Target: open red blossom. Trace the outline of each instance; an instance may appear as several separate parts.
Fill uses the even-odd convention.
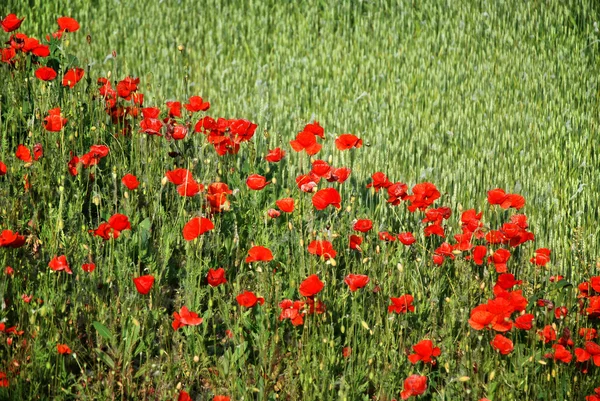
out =
[[[550,258],[551,250],[546,248],[540,248],[535,251],[534,255],[535,256],[530,259],[530,262],[538,266],[544,267],[546,264],[550,262]]]
[[[123,177],[121,181],[129,190],[134,190],[138,188],[139,184],[137,177],[129,173],[124,176]]]
[[[0,247],[5,247],[18,248],[24,245],[26,240],[25,236],[17,234],[19,233],[11,230],[3,230],[0,234]]]
[[[424,235],[427,237],[434,235],[438,236],[442,238],[445,238],[445,232],[443,227],[439,224],[430,224],[424,228]]]
[[[168,113],[169,117],[174,118],[180,118],[181,116],[181,102],[175,101],[169,101],[165,103],[168,109]]]
[[[90,273],[94,271],[96,267],[97,266],[93,263],[84,263],[86,264],[82,264],[82,270],[88,273]]]
[[[573,357],[573,356],[563,345],[559,344],[554,344],[552,347],[554,351],[554,353],[548,353],[543,356],[546,358],[552,358],[556,361],[560,361],[566,364],[570,363]]]
[[[371,230],[373,226],[373,224],[371,220],[367,219],[358,219],[353,226],[353,230],[365,233]]]
[[[253,190],[261,190],[267,186],[271,182],[267,182],[265,177],[258,174],[252,174],[247,178],[246,183],[249,188]]]
[[[66,354],[70,354],[73,352],[67,344],[57,344],[57,349],[58,353],[63,355]]]
[[[543,340],[546,344],[556,340],[557,337],[556,332],[552,326],[548,325],[546,325],[542,330],[538,332],[538,336],[539,336],[541,340]]]
[[[307,154],[311,156],[319,152],[322,146],[322,145],[317,142],[315,134],[311,132],[304,131],[297,134],[295,140],[290,141],[290,144],[295,151],[298,152],[305,150]]]
[[[230,397],[229,396],[219,395],[215,395],[212,401],[231,401]]]
[[[488,263],[494,264],[497,273],[503,273],[507,272],[507,262],[511,255],[509,251],[505,249],[501,248],[493,253],[488,259]]]
[[[600,293],[600,276],[590,277],[590,284],[593,290]]]
[[[87,168],[91,166],[97,165],[100,161],[102,159],[107,156],[110,151],[109,147],[105,145],[91,145],[89,152],[81,156],[79,159],[83,166]]]
[[[21,25],[25,17],[24,17],[20,19],[14,14],[8,14],[0,23],[4,31],[8,33],[17,30]]]
[[[494,338],[490,343],[495,350],[499,352],[503,355],[507,355],[511,353],[514,349],[513,343],[511,340],[500,334],[496,334]]]
[[[62,118],[61,113],[61,108],[55,108],[48,111],[48,116],[44,118],[45,124],[45,129],[50,132],[60,132],[68,120],[64,118]]]
[[[324,139],[324,129],[320,124],[319,122],[315,121],[312,123],[310,123],[305,126],[303,130],[304,132],[308,132],[312,133],[317,136],[318,136],[323,139]]]
[[[227,282],[227,281],[225,277],[225,270],[221,267],[217,269],[215,269],[209,268],[209,270],[207,274],[207,280],[208,284],[212,287],[216,287]]]
[[[591,341],[587,341],[585,344],[585,349],[581,348],[576,348],[575,350],[576,360],[579,362],[585,362],[592,359],[594,365],[600,367],[600,345],[597,344]]]
[[[68,70],[63,77],[62,84],[63,86],[67,87],[72,88],[83,78],[84,74],[85,74],[83,69],[81,68],[75,68]]]
[[[362,252],[360,245],[361,245],[363,241],[362,237],[361,237],[357,235],[350,235],[349,240],[349,248],[353,250],[358,250],[356,251]]]
[[[214,229],[214,224],[209,219],[202,217],[195,217],[188,221],[185,225],[182,231],[185,240],[190,241],[195,239],[199,236],[209,231]]]
[[[406,232],[398,234],[398,238],[401,243],[407,246],[409,246],[416,242],[416,240],[414,236],[411,232]]]
[[[487,253],[487,247],[480,245],[478,246],[477,246],[473,249],[472,258],[475,264],[479,266],[483,264],[484,259]]]
[[[54,271],[64,271],[69,274],[72,274],[72,272],[67,261],[66,256],[62,255],[60,256],[55,256],[48,264],[49,267]]]
[[[378,236],[381,241],[391,242],[394,242],[396,239],[396,237],[388,232],[380,232],[379,231]]]
[[[397,298],[391,297],[390,299],[392,304],[388,306],[388,313],[394,312],[399,314],[403,314],[409,312],[414,312],[415,308],[413,304],[413,300],[414,300],[413,296],[409,294],[405,294]]]
[[[310,172],[311,176],[316,176],[315,181],[318,182],[320,178],[328,178],[330,175],[331,170],[331,166],[326,162],[322,160],[314,160],[316,161],[312,162],[312,167]]]
[[[195,326],[201,324],[203,320],[203,318],[198,317],[198,313],[190,312],[186,306],[183,306],[179,312],[174,312],[173,315],[174,320],[171,325],[176,332],[180,327],[189,326]]]
[[[298,326],[303,324],[303,315],[307,312],[303,311],[305,304],[303,301],[293,301],[289,299],[285,299],[279,303],[279,307],[281,308],[281,312],[279,318],[280,321],[287,319],[291,321],[294,326]]]
[[[341,167],[339,168],[332,168],[331,170],[328,178],[326,178],[328,182],[335,182],[342,183],[346,181],[349,177],[351,173],[350,169],[345,167]]]
[[[43,158],[43,149],[41,143],[38,143],[34,145],[33,149],[34,157],[33,155],[34,161],[35,161],[39,160],[42,156]]]
[[[299,291],[302,296],[308,297],[312,297],[320,292],[324,288],[324,284],[319,278],[316,274],[311,275],[301,283],[299,287]]]
[[[170,182],[178,186],[183,184],[189,181],[193,181],[192,173],[186,169],[182,168],[178,168],[173,170],[165,172],[165,175]]]
[[[380,189],[389,187],[393,184],[392,183],[383,172],[376,172],[371,176],[372,180],[372,182],[368,184],[367,183],[367,188],[369,188],[373,187],[377,193]]]
[[[313,240],[308,247],[308,251],[309,253],[317,256],[322,257],[326,260],[335,258],[337,254],[333,247],[330,241],[324,240]]]
[[[193,401],[190,395],[186,391],[182,390],[181,390],[178,396],[177,401]]]
[[[251,308],[257,305],[258,304],[263,305],[264,303],[264,298],[260,297],[257,297],[253,292],[249,291],[246,291],[241,294],[239,294],[236,298],[236,300],[240,306],[245,306],[243,307]]]
[[[362,147],[363,143],[362,139],[359,138],[352,134],[342,134],[335,140],[335,144],[337,149],[342,151],[347,150],[353,147],[358,148]]]
[[[175,140],[180,140],[184,139],[187,135],[188,131],[186,127],[182,125],[175,125],[170,133],[172,138]]]
[[[422,376],[414,374],[407,378],[404,382],[404,388],[400,395],[401,395],[402,400],[406,400],[413,396],[418,396],[424,393],[427,389],[427,376]]]
[[[401,182],[397,182],[390,185],[386,187],[388,198],[387,202],[395,206],[399,205],[401,201],[405,200],[408,196],[407,192],[408,188],[407,185]]]
[[[528,330],[532,329],[534,317],[534,315],[529,313],[530,314],[525,314],[518,316],[515,320],[515,327],[522,330]]]
[[[441,351],[439,347],[434,347],[431,340],[426,339],[421,341],[412,347],[414,353],[408,356],[409,361],[413,364],[415,364],[420,361],[422,361],[427,364],[428,363],[435,365],[436,361],[433,359],[441,355]]]
[[[278,200],[275,202],[277,206],[282,212],[291,213],[294,211],[295,206],[294,199],[292,198],[285,198]]]
[[[80,27],[79,23],[73,18],[69,17],[61,17],[57,19],[57,22],[59,26],[59,31],[62,32],[76,32]]]
[[[0,371],[0,388],[8,388],[9,386],[9,382],[7,377],[5,373]]]
[[[345,277],[344,281],[349,287],[350,291],[354,292],[361,288],[365,287],[369,282],[370,280],[368,276],[364,275],[350,274]]]
[[[267,213],[268,214],[270,218],[277,218],[282,214],[277,210],[272,208],[268,210]]]
[[[131,100],[131,95],[137,91],[140,80],[138,77],[134,78],[128,76],[122,80],[117,83],[116,89],[118,96],[126,100]]]
[[[138,292],[143,295],[147,295],[150,291],[154,283],[155,279],[152,275],[146,275],[134,278],[133,277],[133,281]]]
[[[515,194],[507,194],[502,188],[498,188],[488,191],[487,197],[489,205],[499,205],[501,208],[506,209],[512,207],[518,210],[522,208],[525,204],[525,199],[521,195]]]
[[[244,262],[249,263],[260,261],[269,261],[273,260],[273,256],[272,252],[268,248],[261,246],[253,246],[248,252],[248,256]]]
[[[451,215],[452,211],[449,207],[441,207],[437,208],[430,208],[425,211],[425,218],[421,221],[425,223],[430,222],[436,224],[441,224],[443,220],[447,220]]]
[[[31,153],[29,149],[23,145],[19,144],[15,153],[15,156],[19,159],[26,163],[30,163],[33,161]]]
[[[312,202],[314,206],[317,210],[323,210],[329,206],[332,206],[339,209],[341,208],[341,197],[338,191],[334,188],[326,188],[318,191],[314,194],[312,198]]]
[[[193,113],[196,112],[203,111],[207,111],[210,107],[210,103],[208,102],[204,102],[201,96],[191,96],[189,99],[189,103],[185,104],[184,103],[184,108]]]
[[[301,175],[295,178],[295,180],[298,187],[300,189],[304,192],[310,193],[314,191],[312,190],[318,185],[315,181],[315,177],[311,175]]]
[[[600,317],[600,296],[591,296],[587,299],[589,300],[589,305],[587,309],[586,307],[586,314],[591,318]]]
[[[408,207],[409,211],[413,212],[417,210],[424,210],[433,204],[434,201],[438,199],[441,195],[434,184],[428,182],[424,182],[415,185],[412,189],[413,194],[404,198],[410,202],[410,204]]]
[[[122,231],[131,229],[131,225],[127,216],[122,214],[116,213],[118,214],[115,214],[109,218],[108,222],[112,229],[119,232]],[[114,237],[117,238],[118,234]]]
[[[39,79],[43,81],[50,81],[55,79],[57,75],[56,71],[53,69],[49,67],[39,67],[35,72],[35,76]]]
[[[280,148],[278,146],[277,148],[270,150],[268,154],[265,156],[265,160],[269,162],[274,163],[281,161],[285,156],[286,152]]]
[[[579,330],[579,334],[584,340],[589,341],[590,341],[598,337],[597,330],[593,328],[580,328]]]

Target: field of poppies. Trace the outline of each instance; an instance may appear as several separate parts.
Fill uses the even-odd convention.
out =
[[[0,7],[0,400],[377,400],[600,400],[600,3],[593,1],[355,1],[163,1],[159,2],[7,0]]]

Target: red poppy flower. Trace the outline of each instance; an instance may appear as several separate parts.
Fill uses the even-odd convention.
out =
[[[322,160],[314,160],[316,161],[312,162],[311,175],[313,175],[320,178],[327,178],[330,176],[331,166],[326,162]],[[318,182],[318,178],[314,180]]]
[[[413,194],[404,198],[410,202],[410,204],[408,207],[409,211],[413,212],[417,210],[424,210],[428,207],[432,205],[434,201],[438,199],[441,195],[434,184],[427,182],[421,183],[415,185],[412,189]]]
[[[181,116],[181,103],[177,101],[169,101],[165,103],[168,109],[168,113],[169,117],[174,118],[180,118]],[[156,119],[157,116],[152,117]]]
[[[600,367],[600,345],[597,344],[591,341],[587,341],[585,345],[585,349],[581,348],[576,348],[575,351],[576,358],[578,362],[585,362],[592,358],[594,365]]]
[[[425,218],[421,221],[425,223],[430,222],[436,224],[442,224],[443,220],[447,220],[451,215],[452,211],[449,207],[441,207],[437,208],[430,208],[425,211]]]
[[[388,232],[380,232],[379,231],[378,236],[381,241],[391,242],[394,242],[396,239],[396,237]]]
[[[377,193],[381,188],[387,188],[392,185],[392,183],[383,172],[376,172],[371,176],[372,180],[372,182],[367,185],[367,189],[373,187]]]
[[[176,332],[180,327],[189,326],[195,326],[201,324],[203,320],[203,318],[198,317],[198,314],[194,312],[190,312],[186,306],[183,306],[180,310],[180,312],[173,312],[174,321],[172,323],[172,327]]]
[[[30,163],[33,161],[30,150],[26,147],[23,145],[19,144],[15,153],[15,156],[19,159],[26,163]]]
[[[295,207],[295,203],[293,198],[285,198],[278,200],[275,202],[277,206],[282,212],[291,213],[293,212]]]
[[[361,245],[363,241],[362,237],[355,235],[350,235],[349,240],[349,248],[353,250],[358,250],[356,251],[362,252],[360,245]]]
[[[271,182],[267,182],[265,177],[262,176],[257,174],[252,174],[247,178],[246,183],[249,188],[253,190],[261,190],[267,186]]]
[[[209,268],[209,270],[207,276],[207,280],[208,284],[212,287],[216,287],[227,282],[226,278],[225,277],[225,270],[221,267],[217,269],[215,269]]]
[[[535,251],[534,255],[535,256],[530,259],[530,262],[538,266],[544,267],[546,264],[550,262],[550,258],[551,250],[546,248],[540,248]]]
[[[402,400],[406,400],[412,396],[418,396],[424,393],[427,389],[427,376],[422,376],[415,374],[405,379],[404,384],[404,390],[400,393]]]
[[[184,105],[185,108],[192,113],[202,111],[207,111],[210,107],[210,103],[208,102],[204,102],[201,96],[191,96],[189,99],[189,103],[185,104]]]
[[[127,216],[122,214],[116,213],[118,214],[115,214],[109,218],[108,223],[111,227],[114,230],[118,232],[131,229],[131,225],[129,221]],[[116,233],[115,238],[119,237]]]
[[[484,260],[484,258],[487,253],[487,248],[484,246],[479,245],[481,246],[477,246],[473,249],[473,253],[472,258],[476,265],[482,265]]]
[[[559,344],[554,344],[552,347],[554,351],[554,353],[548,353],[543,356],[546,358],[552,358],[556,361],[560,361],[568,365],[571,361],[573,356],[563,345]]]
[[[278,218],[281,214],[278,210],[270,208],[267,212],[267,213],[269,217],[275,219],[273,218]]]
[[[9,386],[9,382],[5,373],[0,371],[0,388],[4,388],[2,387],[8,388]]]
[[[14,14],[8,14],[0,23],[4,31],[8,33],[17,30],[21,25],[25,17],[24,17],[20,19]]]
[[[178,396],[177,401],[193,401],[189,394],[185,391],[181,390]]]
[[[305,131],[298,133],[295,140],[290,141],[290,144],[295,151],[298,152],[305,150],[307,154],[311,156],[319,152],[322,146],[322,145],[317,142],[315,134],[311,132]]]
[[[342,183],[346,181],[349,177],[351,173],[350,169],[345,167],[341,167],[339,168],[332,168],[331,170],[328,178],[326,178],[328,182],[335,182]]]
[[[363,143],[362,139],[359,138],[352,134],[342,134],[335,140],[335,144],[337,149],[342,151],[347,150],[353,147],[358,148],[362,147]]]
[[[43,149],[41,143],[38,143],[34,145],[33,150],[33,157],[34,161],[36,161],[43,157]]]
[[[369,282],[370,280],[368,276],[366,275],[362,275],[350,274],[345,277],[344,281],[349,287],[350,291],[354,292],[361,288],[365,287]]]
[[[532,324],[534,319],[534,315],[529,313],[530,314],[525,314],[518,316],[515,320],[515,327],[522,330],[531,330],[532,328]]]
[[[330,241],[324,240],[313,240],[308,247],[308,251],[309,253],[317,256],[322,257],[326,260],[335,258],[337,254],[332,245]]]
[[[433,359],[441,355],[441,351],[439,347],[434,347],[431,340],[426,339],[421,341],[412,347],[412,348],[415,353],[408,356],[409,361],[413,364],[415,364],[420,361],[422,361],[427,364],[428,363],[435,365],[436,361]]]
[[[0,247],[7,247],[18,248],[25,244],[25,237],[17,233],[10,230],[3,230],[0,234]]]
[[[584,340],[589,341],[593,340],[593,339],[597,338],[597,330],[593,328],[580,328],[579,330],[579,334]]]
[[[495,350],[499,352],[503,355],[507,355],[511,353],[514,349],[513,342],[509,339],[500,334],[496,334],[494,338],[490,343]]]
[[[280,148],[279,147],[269,151],[269,153],[265,156],[265,160],[269,162],[274,163],[281,161],[285,156],[286,152]]]
[[[356,221],[356,222],[353,226],[353,230],[365,233],[371,230],[373,226],[372,221],[368,219],[360,219]]]
[[[303,130],[304,132],[308,132],[312,133],[317,136],[318,136],[323,139],[324,139],[324,129],[320,124],[319,122],[315,121],[312,123],[310,123],[305,126]]]
[[[589,318],[600,317],[600,296],[591,296],[588,298],[589,302],[589,306],[586,310],[586,314],[587,314]]]
[[[273,260],[273,256],[271,251],[267,248],[262,246],[253,246],[248,252],[248,256],[244,262],[249,263],[260,261],[269,261]]]
[[[98,164],[102,158],[106,157],[110,151],[109,147],[105,145],[91,145],[89,152],[83,155],[79,159],[83,166],[87,168]]]
[[[84,74],[85,74],[83,69],[81,68],[75,68],[68,70],[63,77],[62,84],[62,85],[66,87],[72,88],[83,78]]]
[[[59,31],[62,32],[76,32],[80,27],[79,23],[74,19],[70,17],[61,17],[57,19],[57,22],[59,26]]]
[[[303,324],[303,315],[306,313],[303,311],[305,304],[303,301],[293,301],[289,299],[285,299],[279,303],[279,307],[282,309],[279,318],[280,322],[286,319],[292,320],[291,321],[294,326],[298,326]]]
[[[300,189],[304,192],[310,193],[314,191],[313,190],[317,185],[317,184],[314,179],[311,175],[301,175],[295,178],[296,182],[296,183],[299,189]]]
[[[243,307],[251,308],[258,304],[263,305],[264,303],[264,298],[260,297],[256,297],[255,293],[248,291],[246,291],[241,294],[239,294],[236,298],[236,300],[240,306],[245,306]]]
[[[72,274],[72,272],[67,261],[66,256],[62,255],[60,256],[55,256],[48,264],[49,267],[54,271],[64,271],[69,274]]]
[[[424,228],[424,234],[427,238],[428,237],[432,235],[436,235],[440,237],[445,238],[445,233],[444,229],[441,225],[437,224],[430,224]]]
[[[324,285],[316,274],[311,275],[301,283],[299,287],[299,291],[302,296],[308,297],[312,297],[317,294],[323,289]]]
[[[541,340],[543,340],[546,344],[556,340],[557,336],[556,335],[556,331],[550,325],[546,325],[543,329],[543,330],[538,332],[538,336],[539,336]]]
[[[401,233],[397,236],[401,243],[402,243],[407,246],[409,246],[413,244],[416,240],[411,232],[403,232],[405,233]]]
[[[133,281],[138,292],[143,295],[147,295],[150,291],[154,283],[155,279],[152,275],[146,275],[135,278],[133,278]]]
[[[53,69],[49,67],[39,67],[35,72],[35,76],[39,79],[45,81],[50,81],[55,79],[57,75],[56,71]]]
[[[503,273],[507,272],[507,262],[511,255],[509,251],[505,249],[501,248],[493,253],[488,259],[488,263],[493,263],[495,267],[497,273]]]
[[[566,317],[568,314],[568,309],[564,306],[560,306],[562,307],[557,307],[554,311],[555,317],[556,319],[560,319]]]
[[[401,201],[402,201],[408,198],[407,192],[408,188],[407,185],[401,182],[397,182],[390,185],[386,188],[388,196],[387,202],[395,206],[399,205]]]
[[[230,397],[222,395],[215,395],[212,401],[231,401]]]
[[[48,111],[48,116],[44,118],[45,124],[45,130],[52,132],[60,132],[68,120],[64,118],[62,118],[61,113],[61,108],[55,108]]]
[[[350,357],[352,352],[351,347],[344,347],[342,350],[342,354],[344,358],[348,358]]]
[[[334,188],[326,188],[318,191],[314,194],[312,198],[312,202],[314,206],[317,210],[323,210],[330,205],[336,208],[341,209],[341,197],[338,191]]]
[[[139,82],[140,82],[139,78],[133,78],[128,76],[119,82],[118,83],[116,88],[118,96],[127,100],[131,100],[132,93],[137,91]]]
[[[214,229],[214,225],[209,219],[202,217],[195,217],[188,221],[185,225],[182,231],[185,240],[190,241],[207,232]]]
[[[414,312],[415,308],[413,304],[412,304],[414,299],[412,295],[406,294],[396,298],[390,297],[392,304],[388,306],[388,313],[394,312],[399,314],[403,314],[409,312]]]
[[[85,263],[87,264],[82,264],[82,270],[88,273],[92,273],[95,270],[96,266],[94,263]]]
[[[129,173],[124,176],[123,177],[121,181],[123,185],[124,185],[130,190],[134,190],[138,188],[139,184],[137,177]]]
[[[58,353],[63,355],[66,354],[71,354],[72,352],[72,351],[68,345],[64,344],[59,344],[58,343],[57,348]]]

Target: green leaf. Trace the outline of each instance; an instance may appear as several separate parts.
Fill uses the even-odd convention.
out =
[[[109,329],[101,323],[96,321],[95,320],[92,324],[100,336],[106,340],[110,342],[112,342],[114,337],[113,336]]]

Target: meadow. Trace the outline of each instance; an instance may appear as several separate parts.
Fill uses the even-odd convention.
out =
[[[2,57],[0,75],[0,399],[11,400],[493,400],[600,400],[600,132],[600,3],[593,1],[230,1],[4,0],[0,6]]]

